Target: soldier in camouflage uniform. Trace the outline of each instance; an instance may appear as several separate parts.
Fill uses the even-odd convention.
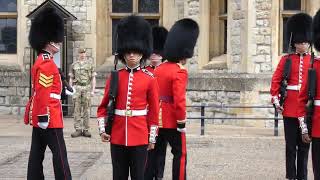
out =
[[[90,104],[90,100],[94,93],[96,82],[95,78],[96,74],[94,66],[92,61],[86,59],[86,53],[85,49],[81,48],[79,50],[79,60],[75,62],[71,65],[69,76],[70,76],[70,85],[76,90],[73,96],[74,108],[74,127],[76,131],[71,134],[71,137],[78,137],[82,135],[86,137],[91,137],[91,133],[89,131],[89,126]],[[83,113],[83,121],[81,124],[81,109]]]

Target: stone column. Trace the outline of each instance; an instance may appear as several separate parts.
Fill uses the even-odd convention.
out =
[[[184,4],[184,17],[186,18],[190,18],[194,20],[200,24],[200,0],[186,0]],[[201,37],[200,38],[199,36],[198,41],[194,49],[194,56],[187,61],[187,67],[190,72],[194,71],[193,72],[198,70],[199,68],[199,45]],[[201,30],[199,31],[202,31],[202,29],[200,28]]]
[[[199,17],[200,15],[199,27],[201,27],[200,30],[200,32],[198,40],[199,49],[198,64],[198,68],[200,68],[209,62],[209,40],[210,32],[209,34],[210,24],[210,0],[201,0],[200,3],[200,12]]]
[[[229,69],[233,72],[237,73],[238,72],[244,72],[245,70],[245,64],[247,59],[245,58],[246,42],[246,32],[247,34],[246,27],[246,14],[245,16],[246,8],[246,1],[242,0],[231,0],[228,4],[228,23],[227,40],[228,38],[227,45],[227,59],[228,69]]]
[[[253,68],[250,68],[252,73],[259,73],[272,72],[271,51],[271,34],[272,36],[271,27],[271,16],[272,4],[272,0],[256,0],[252,2],[255,4],[255,7],[251,7],[255,9],[255,18],[252,20],[255,20],[255,24],[253,29],[252,42],[255,45],[251,46],[256,48],[257,49],[252,49],[252,58]]]

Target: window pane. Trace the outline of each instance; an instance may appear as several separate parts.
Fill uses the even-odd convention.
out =
[[[112,12],[115,13],[131,13],[133,10],[133,0],[112,0]]]
[[[17,52],[17,20],[15,19],[0,19],[0,53],[7,53],[12,54]]]
[[[15,0],[0,0],[0,12],[16,12],[17,10],[17,1]]]
[[[224,54],[227,54],[227,20],[224,20]]]
[[[225,0],[224,3],[224,13],[227,13],[227,8],[228,10],[227,6],[228,8],[228,0]]]
[[[283,2],[284,4],[283,3],[284,10],[301,10],[301,0],[284,0]]]
[[[139,0],[138,8],[138,12],[143,13],[159,13],[159,0]]]
[[[115,34],[117,25],[119,23],[120,19],[112,19],[112,53],[114,53],[116,49],[116,44],[115,40],[116,40]]]
[[[284,17],[286,18],[283,18],[283,48],[282,46],[283,53],[287,53],[288,51],[289,41],[290,37],[287,37],[287,29],[286,24],[289,18],[288,17]]]
[[[219,0],[219,13],[222,14],[227,14],[228,4],[228,0]]]

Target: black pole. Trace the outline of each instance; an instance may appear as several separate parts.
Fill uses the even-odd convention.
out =
[[[274,116],[275,114],[274,125],[274,136],[278,136],[279,132],[278,127],[278,112],[276,108],[274,108],[275,113]]]
[[[204,127],[205,129],[204,125],[205,126],[204,122],[205,112],[205,108],[204,104],[201,104],[201,135],[204,135]]]

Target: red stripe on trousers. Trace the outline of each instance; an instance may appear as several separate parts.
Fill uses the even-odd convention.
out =
[[[179,180],[185,180],[186,178],[185,179],[186,163],[186,137],[185,133],[181,133],[181,143],[182,153],[180,161],[180,171]]]

